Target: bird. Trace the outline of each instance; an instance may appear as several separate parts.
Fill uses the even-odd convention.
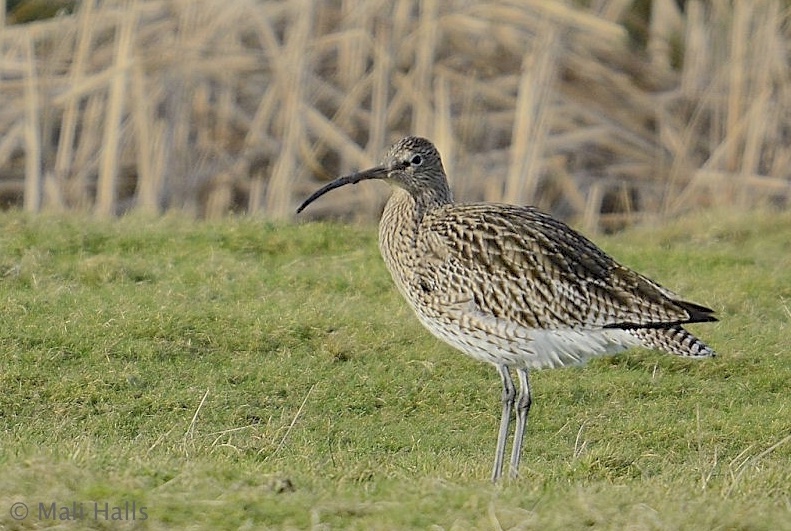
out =
[[[684,328],[684,324],[717,321],[711,308],[685,300],[650,279],[615,261],[595,244],[563,222],[534,207],[482,202],[454,202],[438,149],[426,138],[408,136],[393,144],[378,166],[335,179],[311,194],[297,209],[297,214],[326,193],[343,186],[378,179],[391,184],[392,192],[379,219],[379,250],[397,288],[424,327],[441,340],[473,358],[496,366],[502,386],[500,422],[491,479],[495,483],[501,479],[512,415],[516,419],[508,475],[517,478],[529,412],[533,401],[529,375],[530,370],[578,365],[594,357],[619,353],[635,346],[691,358],[715,357],[715,351]],[[518,378],[518,391],[512,376],[512,370]]]

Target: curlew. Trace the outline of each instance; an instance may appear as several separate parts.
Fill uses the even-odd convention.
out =
[[[380,166],[336,179],[309,196],[297,210],[298,214],[323,194],[342,186],[376,178],[391,183],[393,190],[383,212],[379,227],[379,249],[396,285],[421,322],[432,334],[473,358],[495,365],[502,383],[502,408],[492,478],[495,482],[501,477],[512,411],[516,420],[510,462],[510,476],[517,476],[525,430],[532,399],[528,370],[581,364],[592,357],[612,354],[637,346],[693,358],[713,357],[714,351],[682,327],[687,323],[717,321],[709,308],[683,300],[655,282],[622,265],[564,223],[532,207],[523,207],[504,204],[454,202],[438,151],[429,140],[408,136],[391,147]],[[510,370],[516,373],[519,385],[518,394]]]

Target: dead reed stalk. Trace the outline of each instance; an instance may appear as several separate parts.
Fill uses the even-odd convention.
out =
[[[210,218],[241,211],[276,219],[290,218],[296,202],[320,180],[373,163],[390,142],[408,133],[430,136],[441,149],[459,199],[532,203],[583,224],[589,230],[614,229],[633,222],[711,205],[745,208],[767,203],[787,208],[791,191],[791,82],[789,63],[788,7],[778,0],[728,3],[688,0],[682,13],[672,0],[652,0],[650,14],[641,17],[634,0],[605,0],[583,9],[561,1],[518,0],[478,1],[399,0],[385,4],[354,0],[221,1],[109,0],[80,2],[76,13],[22,25],[1,25],[0,91],[4,104],[0,110],[0,204],[36,212],[46,209],[80,209],[106,217],[137,209],[152,215],[177,208]],[[355,193],[329,197],[313,215],[375,218],[386,191],[364,186]]]

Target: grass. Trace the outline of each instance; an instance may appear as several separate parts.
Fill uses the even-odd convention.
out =
[[[721,353],[717,359],[694,363],[642,350],[593,362],[585,367],[534,373],[535,396],[520,479],[493,486],[488,480],[499,414],[499,382],[493,369],[463,357],[425,333],[398,296],[379,257],[373,228],[330,224],[276,225],[245,218],[198,224],[179,216],[152,220],[133,216],[101,223],[77,217],[31,217],[16,213],[0,215],[0,389],[0,530],[60,527],[115,529],[120,523],[95,517],[94,502],[122,515],[123,528],[136,529],[333,529],[791,529],[791,414],[788,403],[791,278],[791,215],[699,215],[660,229],[640,229],[596,240],[618,258],[691,299],[715,307],[722,322],[693,328]],[[47,509],[55,502],[59,510],[83,503],[83,519],[71,524],[39,515],[39,502]],[[15,502],[27,504],[29,516],[17,522],[10,513]],[[136,519],[112,510],[136,503]]]

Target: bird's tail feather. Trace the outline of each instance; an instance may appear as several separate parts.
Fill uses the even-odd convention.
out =
[[[715,351],[681,326],[673,326],[668,328],[639,328],[630,330],[631,333],[638,337],[645,347],[662,351],[675,355],[687,357],[712,357],[716,356]]]

